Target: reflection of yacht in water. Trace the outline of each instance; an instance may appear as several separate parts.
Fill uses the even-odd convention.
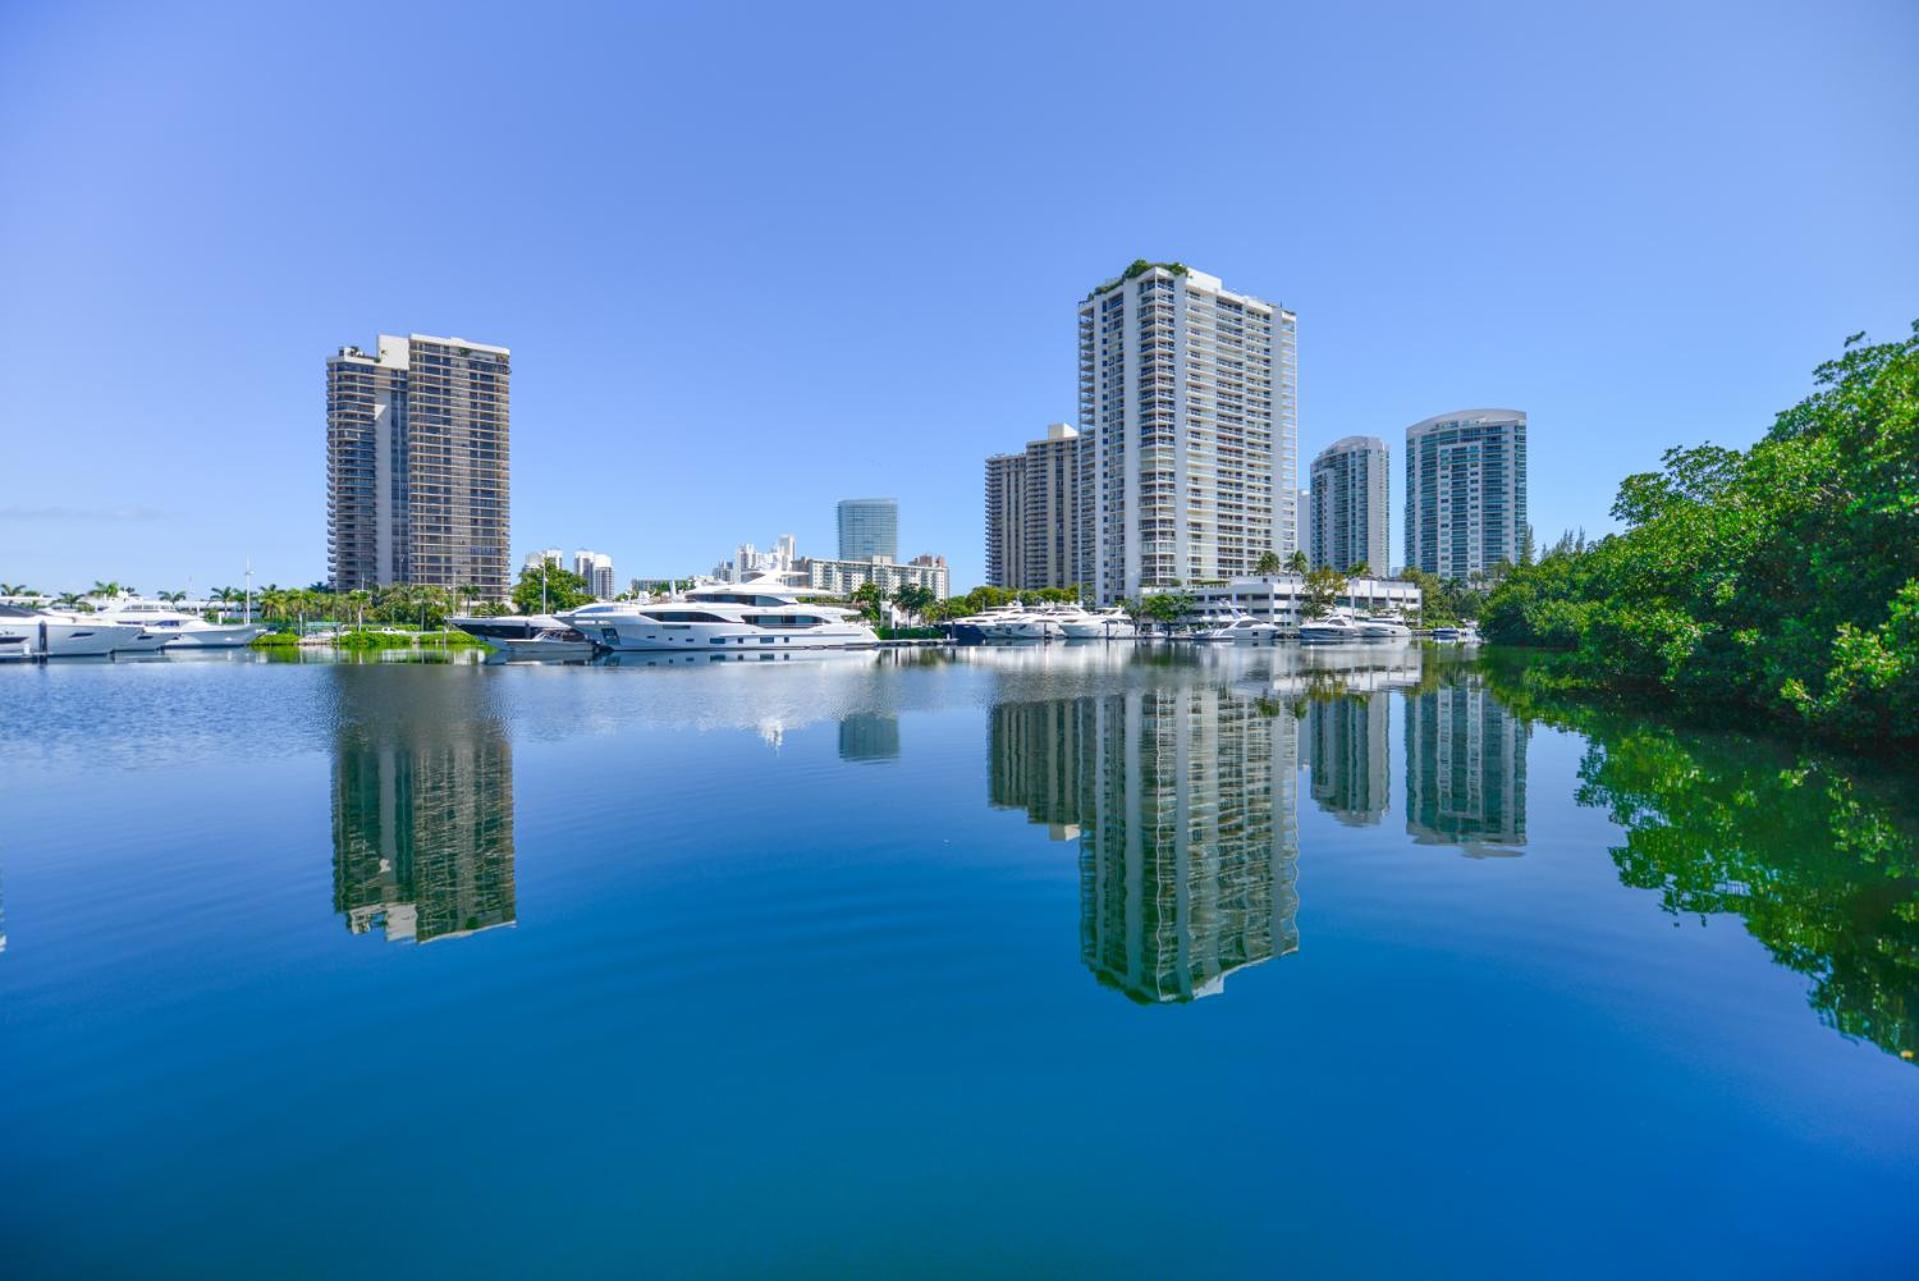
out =
[[[355,934],[379,927],[387,939],[425,942],[474,933],[516,920],[511,746],[501,722],[485,708],[485,681],[478,669],[444,670],[432,681],[411,680],[405,669],[357,665],[335,669],[339,701],[332,779],[335,908]]]
[[[1484,678],[1474,671],[1451,672],[1434,690],[1408,695],[1406,718],[1406,822],[1408,834],[1421,844],[1454,845],[1471,857],[1517,856],[1526,842],[1525,804],[1528,727],[1495,698]]]

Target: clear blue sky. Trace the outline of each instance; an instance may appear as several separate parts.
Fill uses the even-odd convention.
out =
[[[622,576],[703,570],[737,543],[796,531],[803,551],[830,552],[838,497],[897,494],[903,553],[945,551],[961,587],[981,580],[981,461],[1074,414],[1074,304],[1134,257],[1180,259],[1299,313],[1303,458],[1346,433],[1380,434],[1399,455],[1405,425],[1445,409],[1496,404],[1530,411],[1532,511],[1542,539],[1572,525],[1602,530],[1616,481],[1679,442],[1749,443],[1851,331],[1901,335],[1919,308],[1919,4],[1881,3],[1127,6],[750,6],[102,4],[0,1],[0,578],[55,590],[113,577],[147,590],[237,582],[248,554],[260,579],[301,584],[324,577],[323,359],[382,330],[464,336],[513,348],[513,543],[610,551]]]

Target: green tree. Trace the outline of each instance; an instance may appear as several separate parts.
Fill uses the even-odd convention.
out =
[[[1498,580],[1486,607],[1486,635],[1499,642],[1563,648],[1559,674],[1597,689],[1639,694],[1693,708],[1741,707],[1856,744],[1919,740],[1919,322],[1909,338],[1868,346],[1855,334],[1840,358],[1819,366],[1814,394],[1779,416],[1765,438],[1744,452],[1707,444],[1668,450],[1660,470],[1626,477],[1612,510],[1628,528],[1589,545],[1560,543],[1534,564],[1517,566]]]
[[[1308,557],[1304,551],[1296,549],[1286,557],[1286,571],[1293,574],[1303,575],[1308,571],[1309,565]]]
[[[1305,601],[1302,607],[1303,614],[1309,618],[1321,618],[1330,613],[1347,585],[1346,577],[1330,567],[1321,566],[1308,572],[1305,579]]]
[[[873,581],[862,584],[853,591],[850,598],[859,609],[863,616],[876,623],[883,621],[886,593]]]
[[[1163,632],[1169,632],[1192,612],[1195,606],[1195,600],[1191,595],[1177,590],[1163,590],[1144,597],[1143,606],[1145,615],[1156,623]]]
[[[523,570],[511,594],[514,607],[521,614],[541,614],[544,599],[544,612],[551,613],[574,609],[592,603],[594,598],[583,576],[551,563],[543,563]]]
[[[1260,554],[1254,567],[1254,575],[1261,577],[1267,577],[1279,574],[1283,569],[1283,564],[1281,559],[1275,551],[1268,549]]]

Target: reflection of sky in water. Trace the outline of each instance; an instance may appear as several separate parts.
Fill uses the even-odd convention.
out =
[[[1616,1272],[1683,1255],[1709,1274],[1869,1272],[1906,1243],[1919,1123],[1910,1064],[1913,886],[1884,871],[1911,862],[1911,817],[1874,784],[1745,746],[1593,724],[1589,737],[1519,717],[1476,672],[1414,651],[1182,651],[1099,646],[844,655],[785,663],[545,667],[160,663],[0,672],[0,786],[9,798],[0,965],[0,1225],[27,1275],[163,1273],[338,1274],[338,1224],[403,1210],[407,1231],[381,1237],[389,1264],[433,1272],[456,1241],[463,1274],[988,1271],[1160,1275],[1284,1265],[1307,1274],[1418,1274],[1457,1257],[1479,1274]],[[1460,1212],[1458,1188],[1500,1188],[1498,1215]],[[1138,1216],[1142,1179],[1190,1211]],[[1700,1253],[1699,1223],[1746,1224]]]

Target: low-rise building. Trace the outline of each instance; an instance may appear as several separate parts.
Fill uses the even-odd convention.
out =
[[[811,588],[846,596],[868,583],[876,584],[889,595],[902,586],[910,584],[928,589],[941,601],[950,597],[948,568],[943,556],[921,555],[902,565],[884,556],[864,561],[799,557],[789,578]]]
[[[1186,622],[1198,624],[1225,620],[1236,612],[1285,627],[1296,627],[1305,617],[1304,608],[1309,596],[1304,575],[1280,574],[1266,577],[1237,578],[1218,583],[1161,590],[1182,592],[1194,600],[1194,608],[1186,615]],[[1422,592],[1417,584],[1393,578],[1361,577],[1348,580],[1334,602],[1336,607],[1363,613],[1385,612],[1411,621],[1422,607]]]

